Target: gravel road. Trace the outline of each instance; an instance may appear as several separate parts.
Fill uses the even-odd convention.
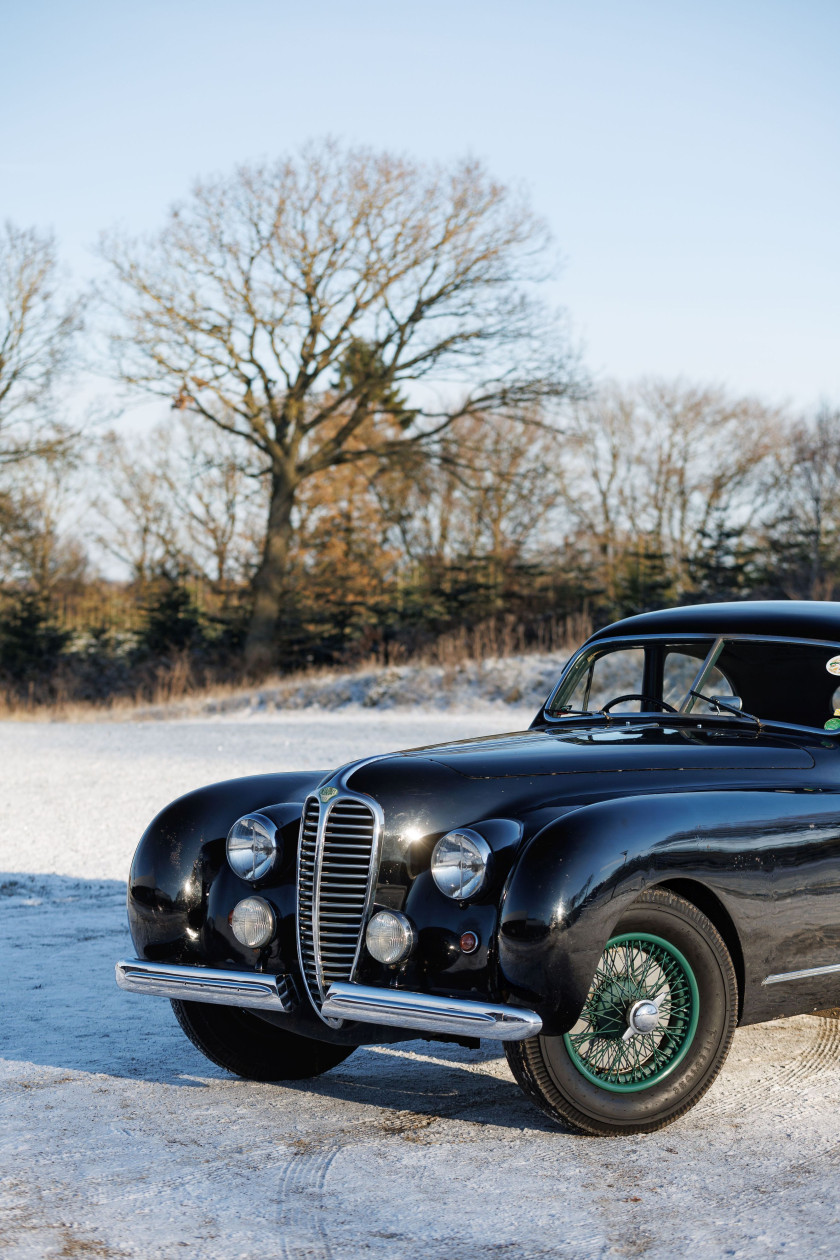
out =
[[[113,984],[113,959],[131,949],[125,925],[123,880],[136,838],[150,816],[172,796],[212,779],[276,768],[327,767],[364,753],[517,726],[523,715],[445,713],[417,717],[365,712],[216,721],[82,725],[0,723],[0,981],[3,1005],[0,1026],[0,1252],[6,1260],[40,1257],[235,1258],[426,1258],[635,1256],[674,1258],[840,1255],[840,1021],[812,1016],[741,1030],[717,1086],[690,1115],[660,1134],[610,1141],[576,1136],[553,1127],[522,1096],[493,1044],[476,1052],[422,1041],[359,1050],[334,1072],[294,1087],[253,1085],[210,1066],[181,1035],[166,1001],[123,995]]]

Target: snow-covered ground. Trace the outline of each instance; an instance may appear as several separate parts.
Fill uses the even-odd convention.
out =
[[[358,1050],[333,1073],[295,1086],[253,1085],[228,1076],[205,1061],[183,1037],[165,1000],[129,997],[113,985],[113,961],[131,949],[125,925],[123,880],[134,842],[149,817],[172,796],[212,779],[275,768],[328,767],[360,754],[527,725],[531,709],[505,714],[476,710],[470,713],[340,712],[157,723],[0,724],[0,995],[0,1253],[4,1257],[264,1258],[438,1258],[645,1255],[655,1260],[690,1254],[693,1258],[840,1255],[840,1022],[806,1016],[740,1031],[724,1073],[700,1107],[661,1134],[613,1141],[575,1136],[552,1127],[522,1096],[493,1044],[476,1052],[425,1042]]]

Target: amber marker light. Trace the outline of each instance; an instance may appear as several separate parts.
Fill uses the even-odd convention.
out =
[[[462,953],[467,954],[472,954],[478,949],[480,941],[477,935],[474,932],[468,931],[462,934],[459,942]]]

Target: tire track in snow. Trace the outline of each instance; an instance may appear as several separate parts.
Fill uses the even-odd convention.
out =
[[[818,1084],[823,1078],[840,1074],[840,1018],[810,1017],[809,1025],[802,1030],[804,1044],[794,1057],[777,1061],[767,1070],[763,1063],[761,1077],[752,1076],[737,1086],[726,1088],[726,1064],[719,1079],[724,1088],[714,1092],[699,1104],[698,1113],[709,1119],[736,1111],[739,1117],[756,1113],[766,1109],[773,1095],[793,1093],[800,1094],[804,1085],[811,1083]]]
[[[333,1140],[295,1151],[288,1159],[281,1173],[278,1197],[280,1208],[279,1224],[282,1232],[279,1255],[282,1260],[334,1260],[325,1219],[325,1186],[330,1167],[337,1154],[343,1149],[342,1143]]]
[[[835,1143],[824,1150],[812,1154],[804,1160],[794,1160],[781,1167],[763,1185],[753,1184],[728,1199],[727,1210],[741,1219],[747,1212],[761,1209],[764,1213],[773,1210],[778,1213],[779,1207],[784,1208],[791,1197],[791,1192],[801,1192],[804,1179],[815,1173],[824,1174],[830,1169],[840,1170],[840,1143]],[[829,1195],[834,1198],[833,1184]]]
[[[334,1215],[336,1208],[346,1209],[348,1200],[340,1174],[326,1187],[336,1157],[359,1147],[371,1147],[398,1140],[426,1145],[432,1137],[428,1131],[455,1118],[468,1130],[476,1126],[472,1120],[444,1113],[428,1114],[409,1110],[395,1111],[388,1109],[386,1114],[339,1129],[308,1142],[304,1138],[282,1167],[278,1192],[281,1237],[277,1260],[341,1260],[353,1243],[346,1236],[346,1223]],[[492,1243],[455,1236],[425,1236],[422,1241],[422,1255],[431,1260],[521,1260],[578,1260],[582,1256],[598,1257],[610,1247],[607,1231],[588,1217],[577,1222],[563,1235],[544,1245],[509,1241]],[[390,1230],[368,1236],[365,1250],[378,1255],[377,1242],[389,1260],[414,1260],[421,1245],[399,1220],[399,1203],[394,1199],[395,1218]],[[425,1164],[411,1174],[423,1189],[434,1167]],[[443,1140],[456,1145],[473,1140],[472,1136],[454,1137],[450,1134]]]

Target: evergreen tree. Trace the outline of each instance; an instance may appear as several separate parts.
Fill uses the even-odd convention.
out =
[[[667,566],[667,557],[651,538],[640,536],[635,547],[628,550],[616,578],[616,604],[615,615],[622,617],[663,607],[673,601],[673,587]]]
[[[19,596],[0,613],[0,671],[13,682],[47,681],[58,664],[71,637],[69,633],[59,628],[47,603],[38,594],[28,593]]]
[[[143,624],[138,638],[137,649],[140,657],[167,658],[173,654],[202,646],[204,638],[200,612],[183,580],[183,578],[163,578],[146,603]]]
[[[697,549],[689,562],[690,588],[686,595],[697,602],[730,601],[748,598],[758,579],[756,564],[757,549],[745,543],[743,528],[727,526],[724,516],[717,515],[707,528],[700,528],[697,537]]]

